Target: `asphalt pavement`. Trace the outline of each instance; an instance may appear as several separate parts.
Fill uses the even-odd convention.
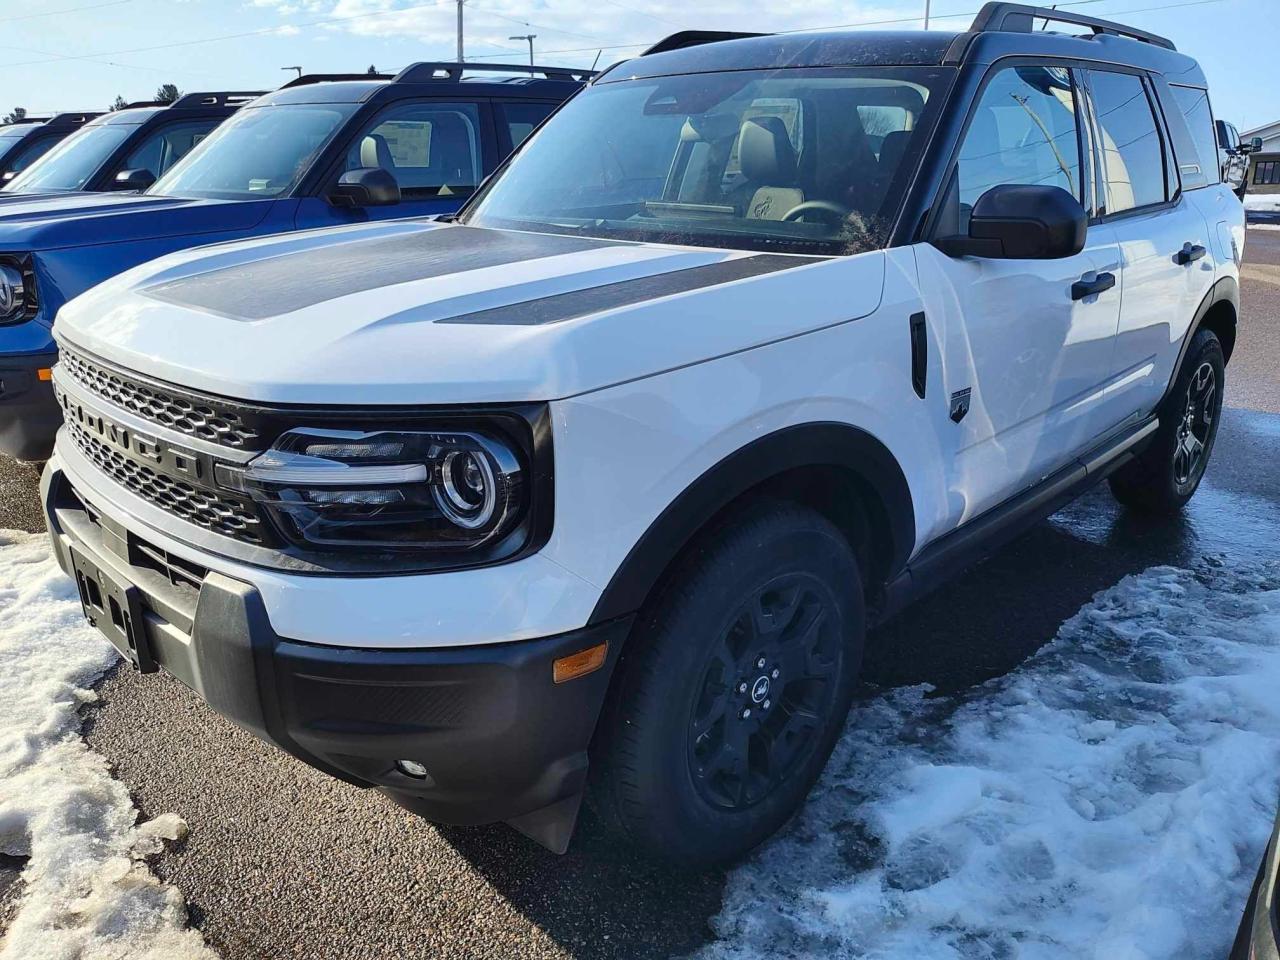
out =
[[[401,957],[644,958],[684,953],[713,937],[708,922],[720,908],[721,875],[678,875],[627,856],[609,846],[589,814],[568,856],[555,858],[503,826],[462,830],[427,825],[380,796],[329,779],[222,720],[178,682],[119,669],[100,685],[101,704],[86,711],[88,740],[112,765],[145,815],[175,811],[191,825],[188,839],[156,860],[156,871],[185,894],[193,922],[226,960],[267,957],[315,960]],[[1153,565],[1229,556],[1246,548],[1250,510],[1274,510],[1280,495],[1280,295],[1280,231],[1250,230],[1243,284],[1244,308],[1236,351],[1228,374],[1227,409],[1205,484],[1183,519],[1153,525],[1117,508],[1105,488],[1096,490],[882,629],[869,645],[864,694],[871,697],[888,687],[926,683],[954,692],[1007,672],[1040,648],[1094,593]],[[0,467],[0,526],[40,529],[33,470],[3,463]],[[18,865],[0,860],[0,929],[5,915],[5,880]]]

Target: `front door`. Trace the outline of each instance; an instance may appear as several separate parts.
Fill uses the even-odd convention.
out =
[[[393,175],[401,188],[400,204],[355,209],[331,205],[323,196],[304,199],[299,208],[297,226],[304,228],[455,213],[481,182],[493,152],[488,103],[476,102],[407,101],[391,105],[373,117],[347,147],[342,163],[331,179],[334,183],[343,171],[379,166]]]
[[[916,245],[922,292],[928,319],[941,343],[946,384],[944,432],[953,451],[949,520],[959,525],[1050,474],[1106,431],[1119,416],[1108,402],[1107,382],[1120,308],[1119,261],[1114,232],[1106,224],[1091,225],[1084,250],[1076,256],[1055,260],[1004,260],[948,256],[929,244]],[[962,231],[967,231],[967,213],[986,191],[1000,184],[1055,184],[1091,206],[1093,167],[1085,152],[1079,89],[1071,71],[1049,64],[1028,63],[994,69],[980,94],[958,154],[955,173]],[[1100,280],[1097,292],[1078,296],[1077,282]]]

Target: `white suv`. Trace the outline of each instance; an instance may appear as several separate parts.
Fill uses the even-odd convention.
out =
[[[504,820],[553,849],[564,850],[586,794],[625,840],[691,865],[732,859],[773,833],[801,803],[842,730],[869,628],[938,581],[1104,477],[1132,508],[1173,512],[1195,492],[1212,448],[1236,326],[1243,207],[1218,178],[1217,147],[1201,69],[1163,39],[1086,17],[991,3],[968,33],[680,34],[601,76],[535,133],[454,222],[386,222],[226,244],[169,256],[105,283],[61,310],[56,386],[66,419],[43,483],[59,561],[78,581],[87,614],[142,671],[165,668],[229,717],[335,777],[383,789],[431,819],[461,824]],[[1044,14],[1086,34],[1076,37],[1033,29]]]

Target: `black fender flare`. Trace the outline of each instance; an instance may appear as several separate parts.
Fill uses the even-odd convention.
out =
[[[589,622],[595,624],[638,611],[669,566],[710,519],[751,489],[790,471],[807,467],[835,467],[850,470],[872,489],[883,506],[890,540],[885,581],[903,569],[915,545],[914,506],[905,476],[895,457],[881,441],[860,428],[837,422],[815,422],[785,428],[755,440],[721,460],[690,484],[654,521],[634,545],[601,594]]]
[[[1238,320],[1240,309],[1240,291],[1238,282],[1234,277],[1228,276],[1218,280],[1204,297],[1182,341],[1176,361],[1172,369],[1161,403],[1168,397],[1173,388],[1189,347],[1197,332],[1201,329],[1208,314],[1213,308],[1224,302],[1231,306]],[[1228,351],[1226,359],[1230,356]]]

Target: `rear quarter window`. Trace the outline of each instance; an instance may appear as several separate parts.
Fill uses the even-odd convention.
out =
[[[1201,88],[1171,85],[1170,89],[1184,118],[1196,149],[1196,156],[1191,158],[1179,157],[1179,164],[1185,174],[1188,163],[1198,164],[1208,184],[1217,184],[1220,179],[1220,166],[1217,140],[1211,107],[1207,91]]]

